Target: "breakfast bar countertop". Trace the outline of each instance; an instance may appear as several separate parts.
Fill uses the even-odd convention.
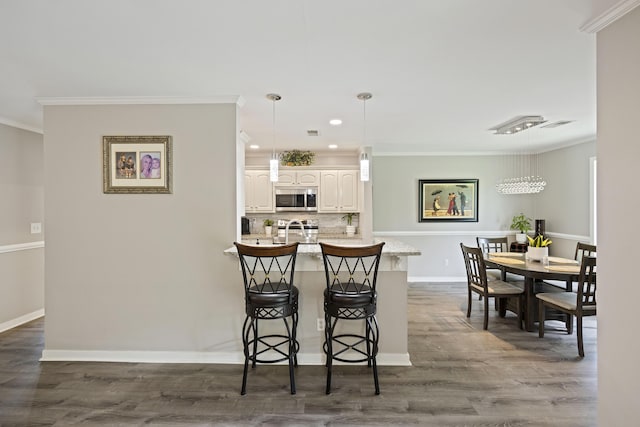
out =
[[[386,238],[376,238],[366,241],[362,239],[332,238],[318,238],[319,242],[336,245],[345,246],[366,246],[385,241],[385,244],[383,248],[382,255],[395,256],[414,256],[421,255],[421,252],[415,248],[399,240]],[[317,255],[321,255],[321,249],[319,244],[305,244],[298,245],[298,254]],[[257,239],[243,239],[240,243],[251,245],[256,245]],[[230,254],[237,255],[237,250],[234,245],[224,251],[225,254]],[[261,245],[270,246],[270,239],[266,237],[263,239],[259,239]]]

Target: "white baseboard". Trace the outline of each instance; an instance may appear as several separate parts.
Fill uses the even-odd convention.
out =
[[[441,277],[419,276],[409,276],[407,280],[409,284],[410,283],[426,282],[433,283],[438,283],[461,282],[467,282],[467,276],[453,277],[446,277],[448,276]]]
[[[61,361],[104,362],[135,363],[200,363],[223,364],[244,364],[244,356],[242,352],[207,352],[155,351],[85,351],[63,350],[43,350],[40,361],[46,362]],[[411,366],[409,354],[387,353],[379,353],[377,360],[378,366]],[[320,353],[298,354],[298,365],[324,365],[324,354]]]
[[[40,309],[33,312],[26,314],[14,319],[1,323],[0,324],[0,333],[16,327],[34,320],[44,316],[44,309]]]

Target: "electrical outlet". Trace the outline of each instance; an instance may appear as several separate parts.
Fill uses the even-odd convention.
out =
[[[31,234],[38,234],[42,232],[41,227],[41,223],[31,223],[30,226]]]
[[[445,266],[449,266],[449,259],[445,259],[444,264]]]
[[[317,318],[317,331],[323,331],[325,328],[325,319],[321,318]]]

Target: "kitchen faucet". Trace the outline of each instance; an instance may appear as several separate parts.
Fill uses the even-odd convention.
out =
[[[285,229],[285,244],[289,243],[289,226],[296,223],[300,225],[301,229],[301,233],[305,238],[306,241],[309,241],[310,237],[307,232],[308,231],[304,228],[304,224],[298,219],[291,219],[291,220],[287,222]]]

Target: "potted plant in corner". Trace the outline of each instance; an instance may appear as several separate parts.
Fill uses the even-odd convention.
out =
[[[516,234],[516,241],[519,243],[526,243],[527,239],[527,233],[531,228],[531,222],[530,224],[531,219],[527,217],[522,213],[519,214],[521,215],[517,215],[512,218],[512,223],[510,227],[513,230],[517,230],[521,232]]]
[[[271,219],[268,218],[263,221],[266,236],[271,236],[272,234],[272,227],[274,223],[275,222]]]
[[[353,219],[353,218],[359,214],[352,212],[345,214],[341,219],[346,220],[347,224],[346,228],[346,232],[347,236],[351,236],[355,235],[356,227],[357,226],[352,225]]]
[[[542,261],[546,258],[548,258],[548,246],[553,242],[549,239],[545,238],[541,235],[539,235],[534,238],[527,236],[528,241],[529,245],[526,255],[528,259],[536,261]]]

